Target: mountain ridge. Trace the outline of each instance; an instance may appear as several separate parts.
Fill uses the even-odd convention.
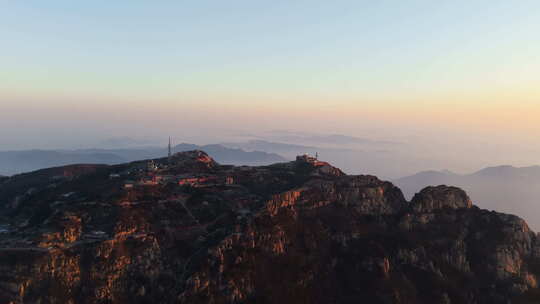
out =
[[[536,303],[540,296],[537,280],[540,274],[540,240],[519,217],[480,209],[473,205],[467,194],[459,188],[443,186],[425,188],[407,202],[399,187],[370,175],[347,175],[328,163],[307,157],[299,157],[296,161],[255,167],[221,165],[201,150],[174,154],[171,160],[161,158],[110,166],[76,165],[47,169],[8,178],[0,187],[0,215],[3,237],[0,241],[0,301],[17,303],[37,302],[116,303],[265,303],[427,303]]]
[[[469,174],[459,174],[450,172],[434,171],[423,171],[413,175],[393,180],[403,191],[406,197],[410,198],[417,192],[426,186],[443,184],[448,185],[452,185],[464,188],[477,203],[480,207],[498,211],[517,214],[525,218],[535,230],[540,230],[540,220],[536,216],[540,211],[540,166],[515,167],[513,166],[495,166],[485,168]]]
[[[0,173],[7,175],[11,175],[24,172],[28,172],[49,167],[66,165],[80,163],[111,164],[118,164],[136,160],[162,157],[167,154],[167,149],[159,147],[132,147],[134,148],[96,149],[54,150],[38,150],[0,151]],[[202,146],[191,144],[182,143],[173,147],[173,152],[179,152],[198,149],[204,149],[221,162],[229,162],[233,164],[260,165],[274,162],[285,161],[285,158],[275,153],[269,153],[258,151],[245,151],[241,149],[234,149],[219,145],[204,145]]]

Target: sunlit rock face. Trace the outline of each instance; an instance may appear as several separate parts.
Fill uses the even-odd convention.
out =
[[[221,166],[201,151],[191,151],[155,161],[149,170],[146,161],[117,166],[69,167],[49,169],[9,178],[0,185],[0,303],[365,303],[486,303],[540,303],[540,240],[519,217],[482,210],[472,205],[466,193],[458,188],[444,186],[425,188],[409,204],[398,188],[373,176],[350,176],[324,162],[304,163],[293,162],[261,167]],[[178,181],[192,180],[188,186]],[[153,179],[161,182],[138,183]]]
[[[472,207],[472,203],[466,192],[456,187],[440,186],[435,187],[428,187],[424,189],[419,193],[414,196],[411,202],[412,208],[416,212],[432,212],[446,208],[453,209],[470,208]]]

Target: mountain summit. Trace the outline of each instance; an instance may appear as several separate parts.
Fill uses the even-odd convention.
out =
[[[299,157],[297,161],[257,167],[220,165],[201,150],[175,154],[171,157],[111,166],[99,165],[76,165],[46,169],[0,180],[0,303],[400,303],[538,303],[540,296],[537,280],[540,276],[540,240],[519,217],[478,209],[462,189],[444,186],[425,188],[408,203],[399,188],[374,176],[350,176],[327,163],[308,157]]]

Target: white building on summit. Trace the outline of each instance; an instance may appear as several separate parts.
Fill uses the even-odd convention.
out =
[[[299,155],[296,157],[296,161],[299,162],[313,163],[317,162],[317,158],[316,156],[314,157],[306,153],[307,154]]]

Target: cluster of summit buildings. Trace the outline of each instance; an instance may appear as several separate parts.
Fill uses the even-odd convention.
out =
[[[172,162],[171,140],[169,137],[168,154],[168,164],[157,163],[153,160],[148,161],[146,164],[122,173],[114,173],[109,175],[109,179],[119,179],[123,176],[135,177],[135,180],[125,180],[123,187],[129,189],[140,186],[150,186],[164,184],[175,184],[179,186],[204,187],[220,185],[231,185],[235,184],[235,178],[231,175],[216,175],[201,173],[180,174],[174,175],[169,173],[161,174],[166,172]],[[306,154],[296,156],[296,162],[310,164],[317,167],[326,165],[327,163],[318,160],[318,153],[314,156]]]
[[[315,156],[312,156],[306,153],[307,154],[299,155],[296,158],[296,162],[299,163],[307,163],[317,167],[323,166],[328,164],[327,162],[319,161],[318,158],[318,154],[317,152]]]

